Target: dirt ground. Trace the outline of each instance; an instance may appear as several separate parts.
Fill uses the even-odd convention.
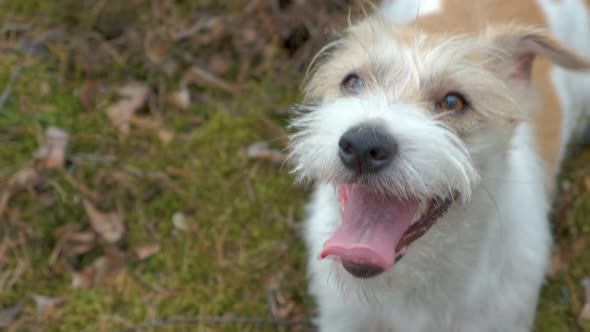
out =
[[[0,331],[310,331],[315,306],[306,293],[305,254],[299,233],[308,188],[294,185],[288,167],[283,166],[289,107],[301,99],[300,87],[307,64],[315,52],[330,39],[330,33],[345,25],[350,7],[353,16],[368,7],[346,0],[306,1],[285,0],[225,1],[0,0]],[[563,171],[552,218],[556,244],[550,272],[540,300],[536,331],[590,331],[590,323],[578,318],[590,294],[590,222],[590,147],[574,145]]]

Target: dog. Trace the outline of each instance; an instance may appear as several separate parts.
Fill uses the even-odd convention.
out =
[[[315,184],[313,197],[308,206],[304,234],[309,256],[309,289],[319,308],[315,321],[320,331],[454,331],[530,331],[534,322],[536,306],[552,249],[548,217],[560,163],[590,98],[590,60],[590,19],[584,0],[392,0],[378,4],[376,12],[352,23],[314,58],[304,89],[305,96],[290,123],[289,157],[298,180]]]

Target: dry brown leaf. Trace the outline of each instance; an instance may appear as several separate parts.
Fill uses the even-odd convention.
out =
[[[184,86],[169,94],[168,100],[171,105],[181,110],[185,110],[189,108],[191,104],[191,100],[190,93],[187,87],[185,86]]]
[[[37,170],[31,167],[27,167],[20,170],[15,173],[10,177],[8,181],[8,185],[4,188],[0,187],[0,216],[5,212],[8,202],[15,191],[38,184],[41,178]]]
[[[139,260],[144,260],[151,257],[155,255],[159,252],[161,248],[159,244],[155,243],[150,243],[152,244],[147,244],[139,246],[134,249],[136,255]]]
[[[79,231],[79,226],[71,224],[66,224],[56,230],[57,243],[49,259],[49,264],[52,265],[56,263],[59,257],[75,257],[86,253],[95,248],[97,241],[97,234],[91,231]]]
[[[39,164],[41,168],[50,169],[59,168],[63,167],[65,160],[65,153],[69,137],[68,133],[61,129],[54,127],[48,127],[45,132],[45,140],[40,148],[35,152],[34,157]]]
[[[38,183],[40,179],[40,175],[35,169],[31,167],[21,169],[12,175],[8,182],[10,187],[25,187],[32,186]]]
[[[5,328],[10,326],[18,317],[22,312],[25,306],[21,303],[18,304],[12,307],[2,310],[0,310],[0,328]]]
[[[89,200],[84,200],[83,203],[87,214],[90,220],[90,223],[95,232],[101,236],[105,240],[109,243],[115,243],[122,239],[125,229],[123,222],[123,213],[119,211],[113,212],[100,212]]]
[[[160,121],[151,118],[143,117],[135,117],[131,119],[131,123],[138,128],[157,131],[158,138],[165,144],[169,144],[174,138],[174,132],[167,128],[163,127]]]
[[[123,288],[123,285],[126,280],[126,270],[125,265],[126,257],[125,253],[115,248],[110,248],[110,250],[106,250],[106,255],[98,258],[92,264],[95,272],[94,279],[94,286],[113,286],[120,289]]]
[[[37,294],[33,295],[34,302],[35,300],[38,315],[44,317],[52,316],[55,312],[65,304],[66,299],[62,297],[57,297],[57,298],[41,295],[36,295]]]
[[[586,176],[584,179],[585,189],[588,191],[590,191],[590,176]]]
[[[250,159],[268,161],[272,162],[276,164],[281,164],[285,161],[286,155],[281,151],[277,149],[271,147],[268,142],[261,141],[251,144],[246,150],[246,157]]]
[[[136,112],[146,104],[149,94],[149,88],[147,85],[139,83],[131,83],[120,88],[118,92],[121,98],[119,101],[111,105],[107,110],[107,114],[112,124],[125,136],[129,134],[131,119]]]
[[[192,66],[183,76],[182,85],[186,85],[190,83],[193,83],[202,87],[207,88],[218,89],[223,90],[227,92],[234,93],[239,91],[239,87],[234,84],[229,82],[202,68],[196,66]]]
[[[71,287],[77,289],[91,289],[94,285],[94,281],[95,271],[94,267],[91,265],[86,267],[80,272],[74,272],[72,275]]]
[[[111,247],[110,250],[106,250],[106,255],[98,258],[90,265],[85,267],[81,272],[73,272],[71,286],[74,288],[88,289],[99,286],[113,286],[120,289],[123,288],[126,279],[125,258],[125,254],[119,250]]]

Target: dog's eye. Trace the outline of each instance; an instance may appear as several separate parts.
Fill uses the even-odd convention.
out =
[[[355,73],[350,73],[343,79],[341,83],[341,87],[342,91],[346,94],[355,94],[359,92],[360,90],[364,88],[365,84],[365,82]]]
[[[443,112],[448,112],[446,111],[455,112],[461,112],[466,110],[468,105],[464,97],[457,93],[449,93],[442,98],[436,105],[439,110]]]

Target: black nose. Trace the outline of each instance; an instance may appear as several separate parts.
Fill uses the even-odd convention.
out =
[[[351,128],[343,134],[339,141],[339,154],[340,158],[346,167],[360,174],[373,173],[378,171],[390,164],[397,151],[397,144],[393,137],[384,132],[383,129],[377,128],[373,126],[362,125]]]

